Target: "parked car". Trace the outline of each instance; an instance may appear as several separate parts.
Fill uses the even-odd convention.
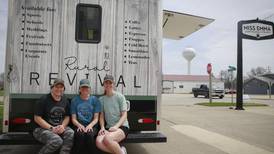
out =
[[[194,97],[198,97],[200,95],[204,96],[205,98],[209,98],[209,89],[207,85],[202,84],[199,88],[192,88],[192,92],[194,96]],[[212,97],[219,97],[221,100],[224,96],[224,90],[222,89],[217,88],[213,88],[212,91]]]
[[[236,90],[234,89],[225,89],[225,94],[236,94]]]

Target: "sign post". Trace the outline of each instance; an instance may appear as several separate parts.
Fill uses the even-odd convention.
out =
[[[242,39],[260,40],[273,39],[274,37],[274,32],[273,34],[274,27],[274,23],[272,22],[267,21],[263,20],[259,20],[258,18],[255,20],[238,21],[238,27],[237,46],[237,95],[236,110],[244,110],[243,107],[243,71],[242,58],[243,60],[242,53]]]
[[[231,96],[231,102],[233,105],[233,98],[234,100],[233,95],[233,88],[234,90],[233,86],[234,88],[233,83],[233,71],[237,70],[236,69],[236,67],[232,66],[227,66],[229,67],[228,72],[232,73],[231,74],[231,84],[230,88]]]
[[[207,67],[207,71],[209,75],[209,103],[212,103],[212,67],[211,63],[208,63]]]

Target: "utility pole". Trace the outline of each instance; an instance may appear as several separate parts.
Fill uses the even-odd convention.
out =
[[[207,68],[207,72],[209,75],[209,102],[212,103],[212,67],[211,63],[208,63]]]

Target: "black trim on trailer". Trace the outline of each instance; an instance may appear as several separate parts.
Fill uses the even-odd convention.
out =
[[[150,132],[146,133],[140,132],[130,132],[127,137],[122,143],[156,143],[167,142],[167,137],[162,134],[163,133],[157,132]],[[0,136],[0,145],[29,145],[42,144],[33,138],[32,133],[18,133],[12,132],[14,133],[10,133],[2,134]]]
[[[144,100],[147,98],[139,98],[140,100],[132,98],[129,98],[130,104],[130,109],[128,112],[128,118],[131,132],[132,131],[156,131],[157,129],[157,100]],[[34,105],[38,99],[38,97],[11,97],[10,99],[9,120],[8,118],[9,122],[8,128],[9,132],[31,132],[36,125],[33,118]],[[29,119],[31,123],[19,124],[14,124],[12,121],[17,118],[22,118]],[[144,118],[153,119],[153,122],[149,123],[139,123],[139,119],[143,119]]]

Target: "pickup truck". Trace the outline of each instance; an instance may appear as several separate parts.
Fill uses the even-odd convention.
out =
[[[194,97],[198,97],[199,95],[203,95],[205,98],[209,98],[209,89],[207,85],[202,84],[199,88],[192,88],[192,92],[194,96]],[[219,97],[221,100],[224,96],[224,90],[220,89],[214,89],[213,87],[212,93],[212,97]]]

